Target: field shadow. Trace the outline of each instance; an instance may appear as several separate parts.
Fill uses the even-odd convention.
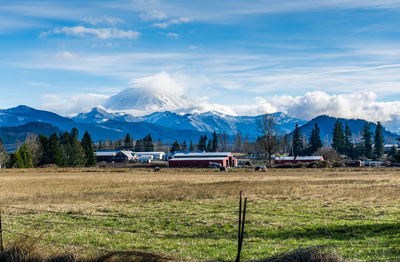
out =
[[[171,261],[176,260],[171,257],[168,257],[152,253],[147,252],[135,251],[117,251],[115,252],[109,252],[106,254],[89,261],[84,261],[87,262],[106,262],[117,261],[126,262],[130,261],[145,262],[158,262]]]
[[[89,259],[85,259],[79,258],[79,254],[65,254],[55,255],[50,257],[42,255],[41,256],[41,252],[31,252],[33,251],[32,247],[27,248],[27,247],[23,245],[9,248],[2,253],[0,253],[0,261],[3,262],[118,262],[116,261],[126,262],[130,261],[137,262],[161,262],[172,261],[177,260],[173,258],[149,252],[135,251],[120,251],[106,252],[105,254]]]
[[[303,226],[300,228],[287,229],[279,230],[279,232],[272,232],[264,231],[252,232],[251,236],[253,237],[270,238],[279,240],[288,239],[301,239],[306,238],[311,240],[325,238],[335,240],[362,240],[368,238],[372,238],[383,237],[388,239],[397,237],[400,231],[400,223],[391,223],[356,224],[348,225],[349,224],[339,225],[315,226]]]
[[[342,258],[334,252],[323,247],[313,247],[311,248],[300,248],[292,251],[279,254],[265,259],[258,260],[254,260],[251,262],[342,262],[347,261]]]

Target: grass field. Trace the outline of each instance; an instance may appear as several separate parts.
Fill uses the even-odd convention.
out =
[[[237,246],[237,215],[239,190],[243,191],[248,201],[242,259],[246,261],[264,259],[304,247],[321,245],[345,258],[353,260],[396,260],[400,258],[400,169],[272,169],[265,173],[257,173],[252,170],[233,170],[227,173],[214,170],[163,169],[159,172],[143,169],[56,169],[0,170],[0,203],[2,207],[3,236],[6,250],[21,244],[30,256],[43,257],[52,257],[63,254],[68,254],[85,259],[101,257],[116,261],[133,257],[158,260],[186,260],[203,261],[218,260],[231,261],[235,259]],[[108,254],[104,250],[134,251]]]

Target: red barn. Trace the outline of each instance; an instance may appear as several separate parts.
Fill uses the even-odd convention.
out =
[[[233,155],[229,152],[205,152],[203,153],[176,153],[173,158],[169,159],[169,167],[174,168],[181,168],[185,167],[190,168],[205,168],[218,165],[225,167],[237,167],[237,159],[233,157]]]
[[[295,156],[292,156],[288,157],[276,157],[275,160],[275,164],[279,165],[282,164],[289,164],[306,163],[310,163],[314,162],[323,161],[324,160],[322,156],[299,156],[293,157]]]

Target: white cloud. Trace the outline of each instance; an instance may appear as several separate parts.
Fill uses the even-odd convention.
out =
[[[165,35],[169,38],[175,39],[180,37],[180,35],[176,33],[170,32]]]
[[[182,17],[178,18],[174,18],[167,21],[157,23],[153,23],[152,26],[157,27],[164,29],[170,27],[172,25],[176,25],[184,23],[188,23],[192,20],[190,18],[186,17]]]
[[[120,23],[124,23],[124,20],[120,18],[116,17],[106,16],[105,16],[98,18],[90,17],[86,17],[81,20],[92,25],[103,24],[115,25]]]
[[[185,77],[179,74],[172,76],[164,72],[152,76],[134,79],[130,83],[130,88],[126,89],[114,96],[110,96],[95,94],[88,94],[68,96],[46,95],[42,97],[42,108],[63,114],[70,115],[88,111],[95,106],[102,106],[115,111],[123,111],[137,116],[151,113],[157,111],[171,111],[179,113],[189,113],[211,111],[216,111],[231,115],[259,115],[267,113],[282,112],[286,113],[292,117],[308,120],[323,114],[336,117],[365,119],[371,121],[380,121],[393,131],[400,131],[400,101],[380,102],[375,92],[360,92],[336,94],[331,95],[323,91],[308,92],[299,96],[290,96],[286,95],[267,97],[259,97],[252,101],[228,105],[210,102],[208,96],[197,96],[186,96],[193,88],[185,85],[190,83]]]
[[[55,35],[64,34],[69,36],[82,37],[89,36],[87,35],[96,37],[100,39],[134,39],[140,37],[140,32],[129,30],[122,30],[115,28],[89,28],[82,26],[75,26],[73,27],[64,27],[58,28],[40,33],[40,37],[46,37],[53,34]]]
[[[180,84],[166,72],[162,72],[155,75],[148,77],[134,79],[130,81],[130,87],[137,88],[142,88],[149,89],[153,92],[158,93],[165,93],[179,95],[183,95],[185,90],[183,86]]]
[[[400,115],[400,101],[386,102],[379,102],[377,94],[373,92],[350,93],[330,95],[322,91],[308,92],[301,96],[278,96],[258,98],[258,103],[248,106],[233,106],[233,110],[238,115],[247,114],[254,115],[262,113],[283,112],[288,114],[293,117],[309,120],[319,115],[324,114],[336,117],[349,118],[357,118],[366,119],[372,121],[377,121],[388,122],[398,118]]]
[[[140,18],[145,21],[163,20],[167,19],[168,17],[166,13],[161,11],[156,10],[140,14]]]
[[[78,54],[67,51],[63,51],[63,52],[58,53],[54,55],[54,58],[57,60],[66,60],[71,59],[71,60],[80,58]]]
[[[82,94],[69,96],[67,95],[63,95],[47,94],[41,97],[42,102],[41,108],[47,110],[53,111],[63,115],[70,115],[75,114],[81,112],[87,112],[91,109],[96,106],[101,106],[110,97],[108,96],[97,94]]]

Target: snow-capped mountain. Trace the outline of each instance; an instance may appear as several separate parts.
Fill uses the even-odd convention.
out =
[[[155,90],[143,88],[128,88],[113,96],[112,96],[105,102],[104,107],[111,110],[128,110],[136,112],[143,112],[166,111],[164,110],[175,111],[190,110],[193,106],[194,103],[187,97],[184,95],[179,95],[169,92],[163,92]]]
[[[135,139],[140,139],[149,134],[155,139],[160,139],[163,141],[173,141],[178,138],[184,140],[197,140],[203,133],[193,130],[184,130],[177,128],[172,129],[155,124],[137,121],[132,122],[124,121],[109,120],[103,121],[107,116],[111,118],[118,118],[118,120],[128,120],[130,116],[125,116],[121,114],[115,114],[97,109],[85,114],[80,114],[81,123],[70,118],[61,116],[51,112],[42,110],[38,110],[27,106],[20,106],[13,108],[0,110],[0,129],[4,131],[0,136],[1,139],[7,143],[15,143],[20,138],[22,131],[17,134],[18,130],[22,130],[26,133],[38,134],[47,134],[56,127],[61,131],[70,131],[74,126],[78,129],[81,136],[87,131],[91,134],[93,141],[112,139],[110,140],[123,139],[128,132]],[[44,123],[50,124],[52,127],[45,125],[40,125]],[[9,130],[16,131],[10,134]]]
[[[94,107],[90,112],[86,113],[81,113],[74,117],[73,118],[74,121],[82,123],[92,123],[90,124],[98,123],[96,124],[107,122],[105,121],[112,120],[126,122],[137,122],[135,118],[132,115],[123,113],[115,113],[109,112],[104,109],[99,107]]]
[[[95,141],[110,139],[123,139],[128,132],[135,139],[140,139],[150,133],[155,140],[160,139],[165,142],[189,140],[197,141],[202,134],[210,135],[214,131],[227,134],[230,140],[237,132],[241,132],[243,137],[247,136],[251,142],[259,135],[257,123],[263,116],[235,116],[227,115],[217,112],[196,113],[183,115],[167,111],[154,113],[149,115],[138,117],[122,113],[112,113],[100,108],[95,108],[87,113],[82,113],[73,118],[64,117],[51,112],[40,110],[25,106],[20,106],[13,108],[0,110],[0,128],[3,132],[0,138],[7,143],[14,143],[26,134],[30,133],[37,134],[48,134],[54,130],[69,131],[74,127],[78,128],[81,135],[87,130]],[[282,134],[292,132],[296,124],[303,125],[300,131],[308,137],[315,123],[319,125],[321,132],[321,139],[328,142],[336,118],[325,116],[318,117],[307,123],[301,120],[292,118],[283,113],[274,113],[273,115]],[[339,119],[343,122],[347,122],[355,135],[359,134],[360,129],[367,121],[363,120]],[[387,143],[394,143],[398,135],[385,131],[384,135]],[[376,124],[370,123],[372,132]],[[50,126],[42,123],[48,123]]]

